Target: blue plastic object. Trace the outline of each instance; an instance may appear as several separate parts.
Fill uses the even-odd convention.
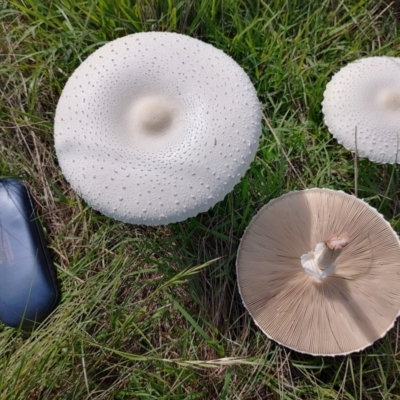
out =
[[[12,327],[29,327],[44,320],[55,307],[59,297],[59,292],[54,268],[47,251],[42,229],[40,224],[36,217],[32,200],[28,188],[22,181],[15,179],[0,179],[0,320],[5,324]]]

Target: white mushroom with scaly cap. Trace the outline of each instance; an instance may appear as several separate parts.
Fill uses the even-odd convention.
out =
[[[326,87],[322,104],[325,123],[332,134],[345,148],[355,151],[357,146],[358,155],[380,163],[400,163],[400,59],[395,57],[370,57],[357,60],[349,64],[336,73]]]
[[[234,60],[213,46],[184,35],[161,32],[132,34],[113,41],[98,49],[79,66],[68,81],[58,102],[55,119],[55,146],[60,166],[68,182],[93,208],[116,219],[136,224],[157,225],[180,221],[207,210],[226,196],[240,180],[255,156],[261,131],[261,110],[255,89],[246,73]]]
[[[305,191],[292,192],[273,200],[262,208],[250,223],[241,241],[237,259],[238,286],[245,306],[257,324],[267,336],[281,344],[297,351],[314,355],[342,355],[361,350],[383,336],[394,324],[400,310],[400,241],[390,225],[376,210],[360,199],[342,192],[325,189],[310,189]]]

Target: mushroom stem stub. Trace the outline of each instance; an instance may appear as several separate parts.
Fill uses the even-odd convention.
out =
[[[301,256],[301,262],[306,273],[321,280],[331,275],[334,271],[336,267],[336,260],[339,256],[342,250],[349,242],[349,237],[347,233],[331,235],[326,241],[318,243],[315,248],[315,250]]]
[[[334,264],[337,258],[340,254],[343,248],[348,244],[349,238],[346,233],[341,235],[333,235],[328,238],[324,243],[325,244],[325,248],[322,253],[318,260],[318,265],[319,269],[323,270],[328,269],[330,265]]]

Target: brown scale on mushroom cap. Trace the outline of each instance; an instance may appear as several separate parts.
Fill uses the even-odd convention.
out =
[[[345,193],[326,189],[312,189],[303,191],[292,192],[272,201],[262,208],[249,225],[241,241],[237,259],[237,271],[239,288],[244,304],[258,325],[268,337],[294,350],[315,355],[341,355],[361,350],[383,336],[392,327],[400,309],[400,245],[398,237],[389,224],[378,212],[363,201]],[[301,257],[310,252],[317,255],[327,240],[335,240],[331,235],[341,235],[339,242],[348,242],[340,251],[328,275],[322,279],[309,275],[302,266]]]

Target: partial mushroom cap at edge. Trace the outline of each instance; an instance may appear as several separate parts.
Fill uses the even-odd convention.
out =
[[[331,81],[327,84],[322,105],[322,110],[324,114],[324,121],[332,135],[348,150],[355,151],[357,146],[358,155],[380,163],[400,163],[400,134],[399,130],[400,122],[400,58],[382,56],[384,57],[370,57],[357,60],[344,67],[332,77]]]

